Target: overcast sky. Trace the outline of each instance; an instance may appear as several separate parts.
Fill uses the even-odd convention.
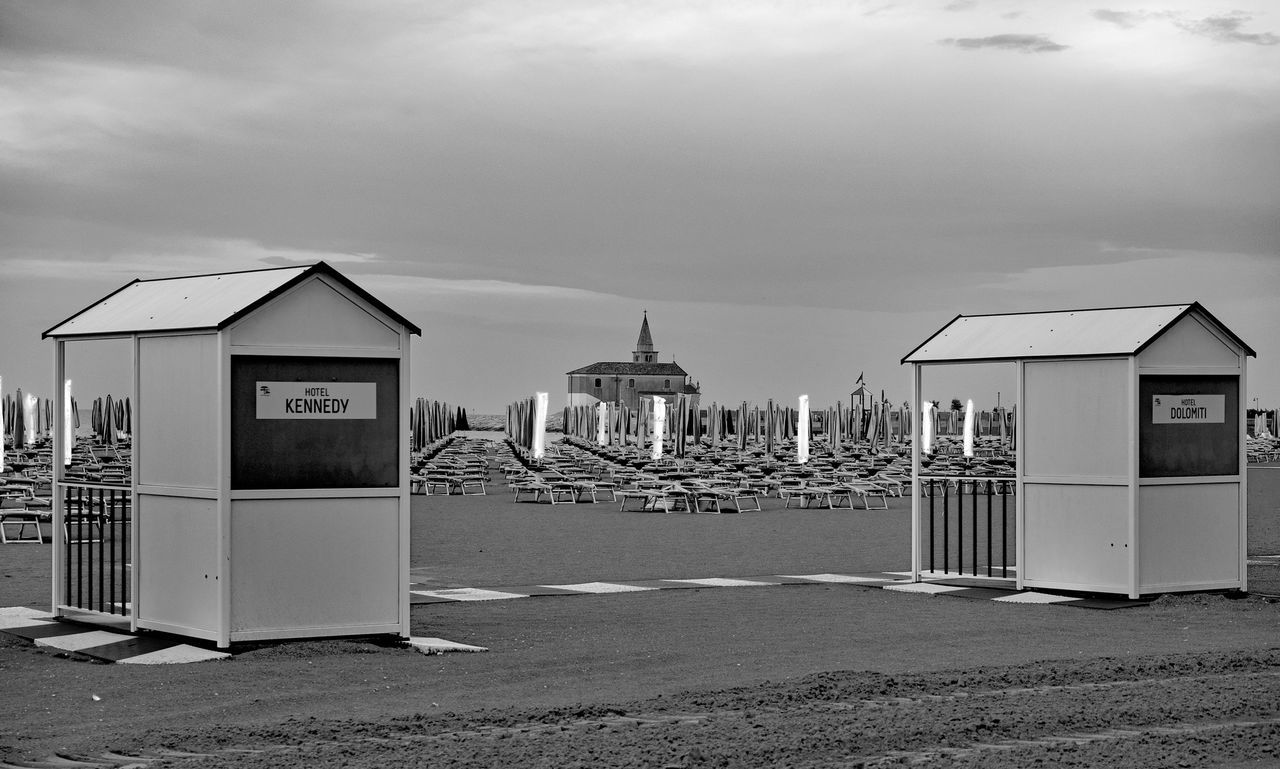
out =
[[[39,333],[132,279],[327,261],[424,329],[414,344],[413,393],[489,413],[541,389],[562,406],[569,370],[601,360],[629,360],[646,309],[661,361],[676,361],[702,384],[705,400],[762,402],[808,394],[816,408],[847,400],[859,374],[900,403],[909,395],[909,370],[897,361],[955,315],[1200,301],[1260,354],[1250,362],[1249,399],[1280,406],[1280,11],[1272,0],[849,2],[672,1],[150,2],[73,3],[0,1],[0,370],[5,390],[51,392],[52,346]],[[932,397],[994,398],[959,379]]]

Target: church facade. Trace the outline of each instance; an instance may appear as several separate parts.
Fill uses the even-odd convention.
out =
[[[658,362],[648,322],[646,311],[631,362],[599,362],[568,372],[568,406],[594,405],[599,402],[615,403],[637,410],[642,400],[658,396],[670,399],[679,394],[697,394],[700,388],[678,364]]]

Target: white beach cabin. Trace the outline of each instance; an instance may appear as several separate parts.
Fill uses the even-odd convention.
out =
[[[1006,361],[1017,367],[1016,534],[1017,587],[1120,594],[1132,597],[1169,592],[1234,589],[1246,590],[1246,473],[1245,423],[1246,361],[1257,354],[1198,303],[1172,305],[971,316],[958,316],[902,359],[913,366],[913,402],[920,403],[923,367]],[[920,581],[924,542],[919,493],[913,500],[913,576]],[[912,441],[914,486],[921,488],[921,440]]]
[[[55,381],[64,381],[67,341],[127,339],[133,343],[132,478],[122,505],[107,501],[91,484],[70,481],[56,463],[55,532],[73,519],[108,514],[89,543],[55,535],[53,605],[57,615],[110,614],[127,616],[132,630],[148,629],[213,641],[221,648],[240,641],[366,634],[409,635],[409,337],[422,331],[328,265],[322,262],[305,266],[132,282],[44,333],[55,342]]]

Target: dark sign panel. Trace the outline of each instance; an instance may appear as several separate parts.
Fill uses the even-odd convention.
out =
[[[389,488],[398,486],[399,432],[398,408],[399,402],[398,361],[394,359],[365,359],[274,356],[232,356],[231,409],[231,485],[233,489]]]
[[[1148,375],[1139,378],[1139,475],[1144,478],[1237,475],[1240,471],[1239,400],[1239,376],[1179,375]]]

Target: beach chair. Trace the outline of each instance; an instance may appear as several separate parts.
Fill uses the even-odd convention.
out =
[[[577,482],[567,479],[546,479],[545,482],[548,488],[546,493],[551,504],[576,504],[578,492]]]
[[[902,497],[905,489],[910,487],[911,481],[910,477],[887,473],[882,472],[873,477],[873,482],[877,485],[884,487],[889,494],[896,497]]]
[[[52,523],[52,517],[50,513],[44,511],[13,508],[11,509],[0,509],[0,543],[7,544],[28,543],[45,544],[42,528],[42,524]],[[32,534],[27,534],[29,528]]]
[[[424,476],[421,487],[425,495],[447,495],[451,494],[450,481],[447,476],[435,475]]]
[[[547,484],[535,479],[526,479],[511,482],[509,486],[514,492],[514,501],[519,502],[522,495],[527,495],[531,494],[533,497],[532,501],[537,502],[540,500],[542,495],[550,492],[550,486]]]
[[[732,487],[720,490],[726,499],[732,503],[734,512],[762,511],[758,492],[754,489],[746,488]]]
[[[638,502],[640,506],[631,508],[632,511],[654,511],[656,500],[661,497],[661,493],[655,490],[642,488],[628,488],[615,492],[615,499],[620,499],[619,511],[627,511],[629,502]]]
[[[694,492],[680,485],[671,485],[660,490],[654,502],[654,509],[661,509],[664,513],[683,512],[698,512]]]
[[[833,510],[851,510],[856,509],[854,505],[853,500],[856,495],[852,490],[845,485],[837,485],[831,487],[828,502],[829,508]]]
[[[487,495],[485,484],[488,476],[471,474],[462,476],[455,481],[461,495]]]
[[[604,481],[585,480],[578,482],[578,493],[577,500],[582,501],[589,498],[592,503],[600,502],[600,497],[607,494],[609,503],[617,501],[617,486],[614,482]]]
[[[799,499],[799,507],[806,509],[817,506],[829,509],[833,508],[832,497],[832,488],[826,486],[806,485],[798,491],[791,494],[788,498],[785,507],[789,507],[792,499]]]
[[[885,488],[876,484],[867,482],[852,482],[844,484],[843,488],[856,495],[861,499],[864,509],[868,510],[877,509],[888,509],[887,499],[888,493]],[[869,500],[879,498],[880,503],[873,507]]]

